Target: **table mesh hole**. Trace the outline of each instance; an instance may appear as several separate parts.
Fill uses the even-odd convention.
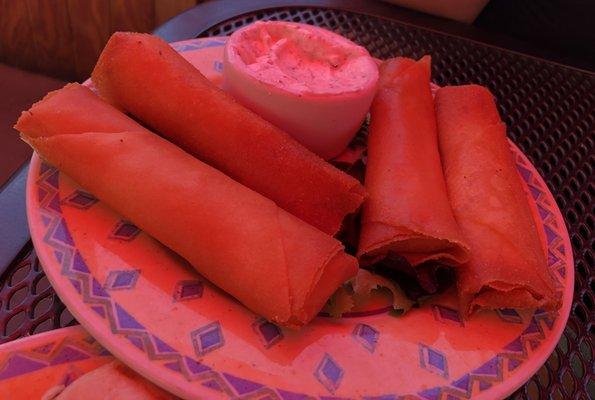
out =
[[[552,394],[550,395],[552,400],[565,400],[566,398],[566,396],[563,391],[560,385],[556,385],[554,390]]]
[[[593,307],[594,303],[592,298],[592,294],[588,292],[584,292],[582,297],[583,301],[583,302],[589,311],[593,311]]]
[[[569,223],[574,224],[578,221],[578,217],[575,211],[571,209],[568,209],[566,213],[566,218]]]
[[[588,239],[589,237],[589,230],[586,225],[582,224],[580,224],[579,227],[579,233],[583,238]],[[583,208],[581,203],[577,203],[581,205],[582,213],[584,213],[584,208]],[[577,209],[578,211],[578,208]]]
[[[562,398],[567,398],[568,394],[572,393],[575,389],[575,383],[571,370],[567,370],[563,373],[562,378],[562,386],[564,391],[566,395]]]
[[[549,367],[555,370],[559,369],[560,361],[559,351],[560,350],[556,349],[549,358],[548,361],[548,363]],[[563,334],[562,337],[564,336]]]
[[[535,399],[540,398],[540,388],[534,379],[531,379],[526,387],[526,395],[530,398]]]
[[[34,325],[32,329],[31,334],[35,334],[40,333],[51,330],[55,328],[54,324],[51,318],[47,318],[43,320],[42,320]]]
[[[593,343],[588,340],[588,338],[582,338],[581,341],[579,345],[579,349],[581,356],[588,365],[592,365],[591,363],[593,360]]]
[[[10,286],[14,286],[16,285],[23,280],[29,275],[30,269],[30,264],[23,264],[17,269],[12,273],[12,275],[9,280],[9,284]]]
[[[536,376],[538,377],[539,382],[543,385],[548,385],[550,381],[550,373],[547,368],[548,367],[544,366],[537,372]]]
[[[13,332],[18,331],[19,326],[21,326],[27,318],[26,312],[22,310],[12,315],[8,320],[6,324],[4,333],[2,335],[7,336],[9,332]],[[22,334],[17,335],[22,337]]]
[[[579,378],[583,378],[585,374],[585,369],[583,364],[580,358],[577,353],[573,353],[570,358],[570,364],[572,368],[574,374]]]
[[[583,192],[581,194],[580,192],[580,197],[581,201],[585,204],[591,204],[589,195]]]
[[[53,303],[53,297],[54,297],[51,293],[46,296],[38,300],[33,303],[33,316],[36,317],[43,315],[50,311]]]
[[[586,393],[591,394],[595,393],[595,377],[589,377],[588,380],[586,387]],[[592,400],[592,398],[590,397],[588,398]]]
[[[573,205],[575,210],[577,211],[578,215],[584,215],[585,211],[585,207],[584,207],[582,202],[580,201],[575,201]],[[583,231],[580,229],[581,225],[579,225],[579,235],[580,233],[582,237],[585,238],[584,231]]]
[[[41,294],[45,291],[49,289],[51,287],[49,281],[45,275],[40,275],[34,280],[33,285],[33,293],[36,294]]]
[[[582,323],[586,323],[587,321],[587,313],[582,304],[578,303],[576,303],[574,309],[574,313],[579,319]]]
[[[26,300],[29,293],[29,288],[25,285],[21,285],[13,291],[11,295],[7,304],[9,310],[13,310],[22,304]]]
[[[73,317],[68,309],[65,308],[61,311],[59,320],[60,326],[67,326],[72,325],[74,321],[75,323],[74,317]]]

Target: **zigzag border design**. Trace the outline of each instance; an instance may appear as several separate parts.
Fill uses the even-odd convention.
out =
[[[110,295],[91,274],[83,258],[76,248],[62,215],[58,189],[59,171],[42,163],[40,176],[37,180],[39,201],[42,216],[47,218],[46,230],[42,240],[54,251],[54,255],[60,266],[61,275],[67,277],[84,302],[102,318],[106,320],[112,333],[123,336],[132,344],[148,356],[149,360],[158,362],[173,372],[181,374],[186,380],[198,382],[204,387],[224,394],[231,398],[248,398],[260,393],[276,394],[276,398],[281,398],[274,390],[263,385],[228,374],[222,374],[192,358],[182,355],[162,340],[149,332],[117,303],[113,302]],[[241,380],[243,384],[255,389],[247,391],[241,386],[236,387],[229,379]]]
[[[73,339],[69,337],[64,337],[59,340],[49,339],[47,343],[39,345],[32,349],[12,352],[4,354],[0,354],[0,375],[5,374],[10,366],[11,361],[17,358],[29,360],[33,363],[37,363],[39,367],[28,369],[20,366],[21,370],[14,374],[9,374],[4,377],[0,376],[0,381],[7,379],[12,379],[29,373],[34,372],[50,367],[54,365],[77,361],[94,357],[111,356],[108,352],[95,341],[87,342],[85,338],[78,340]],[[70,360],[68,356],[64,362],[55,362],[60,356],[64,356],[64,352],[73,349],[84,357],[74,360]],[[39,350],[47,347],[47,350],[41,351]]]
[[[76,249],[61,213],[58,188],[59,171],[41,162],[37,185],[42,221],[46,229],[43,241],[53,249],[56,260],[61,266],[61,273],[69,279],[82,298],[99,316],[107,321],[112,332],[123,336],[145,354],[148,358],[183,376],[189,381],[198,381],[205,387],[233,398],[258,398],[265,396],[276,399],[302,398],[314,399],[308,395],[277,390],[246,380],[253,387],[248,392],[244,392],[222,374],[191,358],[182,355],[157,337],[146,331],[144,327],[116,303],[112,301],[111,297],[91,275],[82,258]],[[468,399],[475,394],[491,388],[494,384],[502,381],[525,361],[546,336],[546,330],[550,331],[557,316],[538,311],[533,316],[528,327],[500,353],[479,368],[445,386],[432,388],[406,397],[431,400],[447,398],[452,399]],[[571,250],[564,248],[564,241],[559,232],[560,227],[556,226],[555,204],[550,204],[547,198],[547,192],[522,153],[513,144],[512,149],[517,167],[537,205],[545,227],[548,247],[548,265],[554,276],[560,290],[562,290],[566,271],[566,252]],[[178,51],[197,50],[191,45],[184,45]],[[399,398],[395,393],[376,398]],[[243,380],[229,375],[230,379]],[[482,368],[486,370],[491,373],[482,373]],[[55,238],[62,235],[61,241]]]
[[[53,249],[55,257],[61,265],[61,273],[69,279],[73,286],[81,296],[84,303],[89,304],[94,311],[108,322],[111,332],[123,336],[133,344],[140,342],[142,346],[135,346],[145,353],[150,360],[161,361],[169,361],[169,365],[177,365],[178,369],[169,367],[172,371],[180,373],[188,380],[197,380],[199,377],[192,373],[184,357],[158,338],[145,331],[145,328],[116,303],[112,302],[111,297],[91,275],[85,262],[73,243],[61,213],[60,201],[56,202],[59,196],[58,183],[59,171],[54,168],[46,166],[37,181],[40,207],[43,215],[49,218],[43,239],[45,243]],[[172,351],[162,352],[158,351],[159,346],[172,349]],[[210,368],[192,360],[197,365],[201,365],[209,372]],[[64,240],[55,239],[58,233],[63,236]],[[205,375],[205,379],[213,379],[212,374]],[[120,322],[123,315],[128,322],[126,323]]]
[[[528,327],[513,341],[504,347],[503,351],[474,371],[480,370],[485,366],[493,363],[496,367],[496,374],[485,375],[472,372],[452,382],[447,386],[437,387],[417,393],[420,399],[434,400],[449,399],[470,399],[473,395],[488,389],[496,383],[502,382],[528,359],[532,353],[546,337],[546,330],[550,332],[559,313],[548,313],[541,310],[536,310]],[[564,286],[566,264],[564,242],[557,225],[555,213],[555,205],[548,202],[546,194],[547,190],[542,183],[535,175],[532,168],[525,157],[515,145],[512,145],[512,151],[519,173],[528,186],[529,191],[537,206],[546,232],[546,236],[548,255],[548,267],[557,285],[557,289],[561,292]]]

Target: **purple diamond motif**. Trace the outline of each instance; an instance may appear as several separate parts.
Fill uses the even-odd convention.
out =
[[[343,369],[335,362],[329,354],[325,354],[325,355],[315,371],[314,375],[329,392],[334,393],[338,388],[343,377],[344,373]]]
[[[202,297],[203,291],[204,290],[202,281],[197,280],[183,280],[185,281],[180,281],[176,284],[173,297],[175,301],[184,301],[198,298]]]
[[[42,162],[40,166],[40,175],[42,175],[49,170],[53,169],[53,167],[45,162]]]
[[[104,318],[106,317],[105,310],[102,306],[93,306],[90,308],[102,318]]]
[[[538,321],[534,318],[533,319],[532,317],[531,322],[523,332],[522,335],[533,334],[543,334],[543,333]]]
[[[223,64],[222,62],[217,60],[218,61],[214,61],[213,66],[214,70],[218,72],[221,72],[223,69]]]
[[[438,387],[430,389],[417,393],[423,398],[429,400],[439,400],[441,397],[442,389]]]
[[[109,297],[109,295],[103,288],[95,278],[92,278],[91,285],[91,294],[96,297],[110,298]]]
[[[445,356],[440,352],[426,345],[420,343],[419,346],[420,366],[425,369],[431,372],[441,376],[446,379],[448,379],[448,369],[447,360]]]
[[[51,220],[48,216],[42,215],[41,216],[41,217],[43,225],[47,227],[47,226]]]
[[[126,221],[119,221],[110,234],[110,238],[127,241],[133,240],[141,231],[138,227],[131,223]]]
[[[376,329],[369,325],[360,323],[356,325],[352,334],[355,340],[360,343],[363,347],[371,353],[373,353],[376,347],[379,337],[379,333]]]
[[[308,396],[304,394],[297,393],[285,391],[284,390],[278,389],[277,391],[283,400],[310,400],[312,399]]]
[[[558,235],[551,227],[546,224],[545,223],[544,228],[545,232],[548,245],[548,246],[552,246],[555,239],[558,239],[559,236]]]
[[[508,371],[512,371],[519,367],[521,365],[522,361],[523,360],[515,359],[509,359],[508,362]]]
[[[63,203],[80,209],[87,209],[99,201],[92,195],[84,191],[78,189],[62,200]]]
[[[169,369],[173,370],[173,371],[181,373],[182,371],[180,365],[178,361],[174,361],[176,362],[165,363],[164,366]]]
[[[515,309],[510,308],[507,308],[503,309],[497,309],[496,311],[498,315],[502,320],[506,322],[518,324],[522,324],[523,320],[521,316]]]
[[[498,378],[501,378],[502,370],[502,360],[500,356],[496,356],[479,367],[473,371],[473,375],[479,375]]]
[[[74,242],[66,225],[65,221],[61,218],[59,222],[57,223],[51,236],[52,241],[56,240],[60,242],[70,246],[74,246]],[[56,247],[50,243],[49,243],[52,247]]]
[[[252,381],[235,376],[227,373],[222,374],[227,381],[235,390],[239,395],[243,395],[247,393],[253,392],[263,387],[263,385]]]
[[[223,389],[218,381],[214,379],[212,379],[202,383],[202,385],[210,389],[222,392],[223,390]]]
[[[54,188],[57,189],[59,188],[59,174],[58,170],[52,167],[50,170],[52,172],[43,179],[44,183],[45,183]]]
[[[538,340],[530,340],[529,343],[532,351],[536,350],[539,347],[540,343],[540,341]]]
[[[67,345],[60,350],[58,354],[53,357],[50,363],[52,365],[56,365],[87,359],[91,357],[88,354],[79,349],[69,345]]]
[[[122,330],[131,330],[144,331],[145,329],[138,321],[117,303],[114,303],[116,313],[115,314],[118,325]]]
[[[163,354],[168,354],[166,353],[173,354],[177,354],[177,351],[169,345],[157,337],[153,335],[152,334],[152,338],[155,345],[155,347],[158,353]]]
[[[223,346],[224,344],[224,339],[219,322],[213,322],[191,333],[191,337],[195,351],[198,356],[202,356],[210,352]]]
[[[143,342],[142,339],[136,336],[128,335],[127,338],[134,346],[143,351],[145,351],[145,347]]]
[[[537,201],[542,192],[540,188],[535,186],[531,184],[528,184],[529,191],[531,192],[533,198]]]
[[[38,187],[38,199],[39,203],[42,203],[47,195],[48,193],[42,186]]]
[[[192,376],[196,376],[207,371],[211,371],[209,367],[201,363],[196,361],[189,357],[184,357],[184,363],[188,371]]]
[[[46,361],[42,361],[30,359],[19,354],[15,354],[14,356],[10,356],[6,362],[2,371],[0,371],[0,381],[6,379],[32,372],[46,367],[48,365]]]
[[[79,251],[75,251],[73,259],[71,268],[72,270],[88,274],[90,272],[87,265],[86,264]],[[63,257],[63,253],[60,253],[60,261],[61,261]],[[58,253],[56,253],[56,257],[58,258]]]
[[[53,341],[52,343],[48,343],[37,347],[31,350],[34,352],[40,353],[43,354],[49,354],[52,349],[54,348],[55,344]]]
[[[276,325],[262,318],[256,321],[252,325],[253,330],[259,337],[267,349],[269,348],[278,342],[283,338],[283,334],[281,329]]]
[[[62,251],[54,250],[54,254],[56,258],[56,260],[60,263],[62,263],[64,257],[64,253]]]
[[[545,220],[550,214],[550,212],[541,205],[539,204],[537,204],[537,206],[538,212],[541,217],[541,218]]]
[[[548,264],[549,266],[553,266],[557,264],[557,263],[561,261],[550,249],[548,252]]]
[[[470,389],[470,382],[471,384],[470,375],[466,373],[463,377],[451,383],[452,386],[456,388],[464,391],[468,393],[469,393]]]
[[[528,169],[523,166],[519,165],[517,165],[517,169],[519,173],[523,178],[525,182],[529,182],[529,181],[531,177],[531,173]]]
[[[516,353],[523,353],[524,349],[522,341],[520,337],[517,337],[516,339],[503,348],[509,352]]]
[[[459,313],[456,309],[451,308],[439,305],[433,305],[432,309],[434,317],[437,321],[444,323],[453,323],[457,325],[464,326],[464,322]]]
[[[555,320],[558,314],[556,313],[552,314],[547,314],[543,320],[546,324],[550,330],[553,329],[553,326],[555,322]]]
[[[91,345],[96,343],[96,340],[91,336],[87,336],[87,337],[83,339],[86,343],[91,344]]]
[[[60,199],[59,198],[58,193],[48,193],[52,196],[49,201],[47,205],[47,209],[52,210],[58,213],[61,213]]]
[[[319,399],[322,400],[353,400],[353,398],[344,397],[334,396],[320,396]]]
[[[134,288],[141,270],[123,270],[119,271],[109,271],[104,287],[108,290],[115,290],[130,289]]]
[[[81,292],[81,286],[79,281],[75,279],[69,279],[69,280],[75,289],[80,295]]]

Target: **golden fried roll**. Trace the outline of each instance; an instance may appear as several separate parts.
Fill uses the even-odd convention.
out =
[[[339,286],[356,273],[358,261],[345,253],[340,242],[282,209],[272,201],[242,185],[144,128],[98,97],[87,88],[76,84],[71,84],[60,90],[51,93],[22,114],[15,127],[42,158],[59,169],[116,211],[189,261],[201,274],[255,312],[281,325],[298,327],[310,321]]]
[[[480,308],[536,308],[555,309],[560,306],[560,299],[556,292],[554,281],[547,268],[547,262],[532,214],[516,168],[506,136],[506,128],[500,118],[492,95],[486,88],[475,85],[441,88],[435,97],[439,137],[439,143],[449,196],[456,219],[471,246],[471,258],[469,262],[457,269],[457,282],[462,310],[467,315]]]
[[[365,186],[369,195],[364,204],[358,251],[358,256],[363,265],[385,259],[389,252],[405,257],[410,264],[415,265],[428,261],[432,261],[455,266],[467,261],[469,248],[455,220],[448,198],[438,147],[436,121],[433,101],[430,89],[430,58],[427,56],[418,61],[405,58],[396,58],[383,62],[380,74],[380,86],[372,105],[368,142],[368,153]]]

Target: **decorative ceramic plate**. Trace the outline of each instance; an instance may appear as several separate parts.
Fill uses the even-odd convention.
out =
[[[67,386],[82,375],[113,360],[112,356],[100,345],[81,326],[76,326],[52,331],[20,339],[0,346],[0,399],[7,400],[39,400],[49,389],[63,386]]]
[[[185,399],[247,397],[257,399],[355,398],[392,399],[492,399],[505,397],[521,385],[540,368],[557,344],[568,317],[572,298],[574,275],[571,247],[562,216],[544,182],[524,155],[512,144],[514,156],[548,254],[549,267],[564,294],[564,305],[557,314],[509,309],[481,313],[464,322],[456,308],[454,293],[448,292],[400,317],[391,316],[383,309],[366,316],[336,319],[319,317],[299,332],[281,329],[255,315],[197,275],[187,263],[75,185],[70,179],[33,155],[28,182],[28,215],[32,238],[49,280],[71,312],[90,333],[113,354],[145,377]],[[221,66],[223,38],[179,42],[173,46],[214,80]]]

